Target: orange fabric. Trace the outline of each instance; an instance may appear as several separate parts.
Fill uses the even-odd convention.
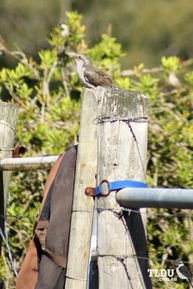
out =
[[[27,254],[22,264],[22,266],[17,279],[16,285],[16,289],[34,289],[37,281],[38,268],[37,267],[37,252],[34,240],[31,240],[28,249]]]
[[[37,250],[35,245],[34,238],[30,241],[26,256],[25,257],[20,270],[18,276],[16,284],[16,289],[34,289],[36,285],[38,273],[38,269],[37,264],[38,266],[37,254]],[[40,212],[38,217],[37,220],[38,221],[40,214],[41,216],[41,211],[43,207],[48,191],[54,179],[60,164],[63,157],[64,153],[59,156],[59,157],[53,165],[53,166],[48,176],[44,187],[43,194],[43,199],[40,208]]]

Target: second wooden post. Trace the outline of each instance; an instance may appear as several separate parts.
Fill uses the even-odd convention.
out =
[[[12,157],[16,131],[15,132],[17,122],[18,112],[18,105],[0,101],[0,159],[3,158],[10,158]],[[4,172],[0,171],[0,214],[1,216],[5,216],[7,207],[8,191],[9,182],[11,174],[11,172],[10,171]],[[0,227],[3,233],[4,229],[4,218],[0,217]],[[0,254],[1,252],[1,241],[2,241],[0,236]]]

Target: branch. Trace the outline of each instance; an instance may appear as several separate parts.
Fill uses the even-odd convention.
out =
[[[143,73],[154,73],[159,72],[164,70],[164,68],[160,67],[160,68],[144,69],[140,70],[134,69],[136,70],[126,70],[122,71],[120,75],[123,76],[128,76],[135,75],[140,72]]]

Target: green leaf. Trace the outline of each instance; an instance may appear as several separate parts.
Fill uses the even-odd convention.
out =
[[[190,71],[186,73],[184,77],[185,81],[193,88],[193,71]]]
[[[164,55],[161,59],[161,63],[164,68],[170,71],[176,72],[179,69],[180,65],[180,59],[178,57],[174,56],[168,57],[167,59]]]
[[[53,65],[57,60],[57,52],[54,50],[41,50],[38,54],[41,60],[40,68],[41,67],[43,69],[51,68]]]

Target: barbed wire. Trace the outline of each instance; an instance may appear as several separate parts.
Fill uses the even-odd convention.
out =
[[[156,209],[169,209],[167,210],[173,209],[174,211],[174,208],[141,208],[137,209],[132,208],[128,208],[121,206],[116,208],[98,207],[97,210],[99,211],[110,210],[114,211],[118,213],[123,211],[128,212],[128,214],[134,213],[137,214],[142,214],[151,215],[149,214],[159,217],[182,217],[193,218],[193,213],[192,211],[192,216],[183,212],[171,213],[166,212],[162,213],[157,213],[149,210]],[[13,218],[20,220],[25,219],[29,219],[29,221],[34,221],[34,219],[38,216],[31,217],[33,216],[22,216],[10,214],[5,214],[7,215],[0,215],[0,218],[4,219]],[[147,209],[148,211],[148,212],[140,210],[142,209]],[[85,212],[94,212],[90,210]],[[190,209],[185,209],[190,211],[192,210]],[[84,212],[86,211],[84,210],[83,210]],[[185,210],[184,208],[183,210]],[[76,211],[77,213],[77,210]]]
[[[137,254],[127,255],[103,255],[105,254],[101,255],[100,254],[98,255],[103,257],[107,256],[111,256],[116,258],[120,258],[124,259],[129,258],[136,258],[140,260],[148,260],[146,261],[150,260],[163,261],[161,258],[155,257],[141,256],[135,255]],[[169,258],[169,259],[164,260],[165,262],[169,263],[173,263],[177,260],[175,259],[173,259]],[[193,263],[188,261],[184,261],[183,259],[183,263],[191,265],[193,265]],[[153,253],[157,253],[158,251],[153,251]],[[150,251],[148,251],[148,254],[152,252]],[[164,251],[159,251],[159,252],[163,252]]]
[[[156,254],[160,254],[165,251],[158,250],[154,251],[150,251],[146,250],[148,251],[143,254],[147,256],[140,256],[135,254],[124,256],[124,259],[123,258],[123,256],[112,256],[118,259],[117,260],[121,261],[122,260],[125,260],[125,258],[136,258],[139,260],[155,261],[162,262],[162,258],[149,256],[147,255]],[[119,214],[120,213],[125,211],[126,212],[130,215],[131,213],[138,214],[146,214],[146,211],[142,211],[139,209],[134,209],[122,207],[121,206],[117,208],[103,208],[99,207],[95,209],[99,212],[106,210],[110,210]],[[8,240],[8,235],[6,231],[5,232],[5,236],[1,229],[0,228],[0,235],[4,242],[7,250],[11,266],[16,277],[17,275],[17,271],[14,265],[13,258],[13,254],[12,254]],[[193,216],[191,216],[187,214],[181,213],[177,213],[173,214],[169,213],[169,214],[167,212],[163,214],[162,213],[158,213],[152,212],[157,216],[166,217],[166,213],[168,217],[179,217],[177,216],[192,218]],[[8,215],[0,215],[0,218],[4,218],[5,219],[10,218],[14,218],[21,221],[22,220],[27,218],[30,222],[32,220],[32,216],[20,216],[12,215],[6,214]],[[176,259],[172,259],[168,258],[169,259],[165,259],[165,263],[174,263]],[[182,262],[190,265],[193,265],[193,263],[187,261]],[[34,218],[35,220],[35,215]]]
[[[160,125],[164,124],[163,125],[167,123],[173,122],[178,123],[182,122],[183,123],[193,123],[193,119],[189,120],[181,119],[177,120],[173,119],[158,121],[160,120],[157,121],[149,119],[148,122],[149,123],[158,124],[162,124]]]
[[[12,124],[10,124],[4,120],[0,120],[0,124],[1,124],[10,128],[10,131],[11,129],[14,133],[15,135],[16,133],[16,129],[12,126],[10,125]]]
[[[121,207],[115,208],[97,208],[98,211],[109,210],[116,211],[114,212],[121,213],[123,211],[128,212],[129,216],[132,213],[139,214],[143,214],[147,215],[150,214],[145,211],[140,210],[145,208],[135,209],[129,208],[128,208],[120,206]],[[161,217],[182,217],[193,218],[193,213],[191,217],[189,214],[181,213],[167,213],[169,212],[161,213],[156,213],[151,211],[151,215],[152,213],[156,216]],[[146,209],[150,210],[156,208],[146,208]]]
[[[99,118],[95,119],[96,123],[100,124],[108,122],[123,121],[125,121],[141,123],[147,122],[153,124],[163,124],[172,122],[177,123],[181,123],[179,122],[186,123],[192,123],[193,121],[193,119],[188,120],[186,119],[174,119],[158,120],[154,120],[149,117],[145,117],[129,118],[109,117],[97,117]]]
[[[132,208],[128,208],[121,206],[120,207],[114,208],[102,207],[98,207],[97,210],[98,211],[110,210],[115,212],[120,213],[123,211],[128,212],[129,216],[132,213],[139,214],[143,214],[150,215],[154,214],[155,216],[166,217],[182,217],[193,218],[193,211],[192,213],[192,217],[190,214],[180,213],[182,212],[172,213],[165,212],[163,213],[157,213],[152,211],[148,212],[140,210],[143,209],[148,209],[146,210],[158,209],[166,209],[170,210],[171,208],[141,208],[137,209]],[[5,214],[7,215],[0,215],[0,218],[6,219],[9,218],[14,218],[20,220],[25,219],[29,219],[29,221],[34,221],[34,219],[38,216],[31,217],[33,216],[21,216],[9,214]],[[80,211],[82,210],[73,210],[73,212],[76,211]],[[88,212],[94,212],[90,210],[88,211],[85,212]],[[185,209],[190,211],[192,210],[190,209]],[[84,212],[86,211],[84,210],[81,211]],[[174,209],[174,208],[171,209],[175,210]],[[185,210],[184,208],[183,210]]]

